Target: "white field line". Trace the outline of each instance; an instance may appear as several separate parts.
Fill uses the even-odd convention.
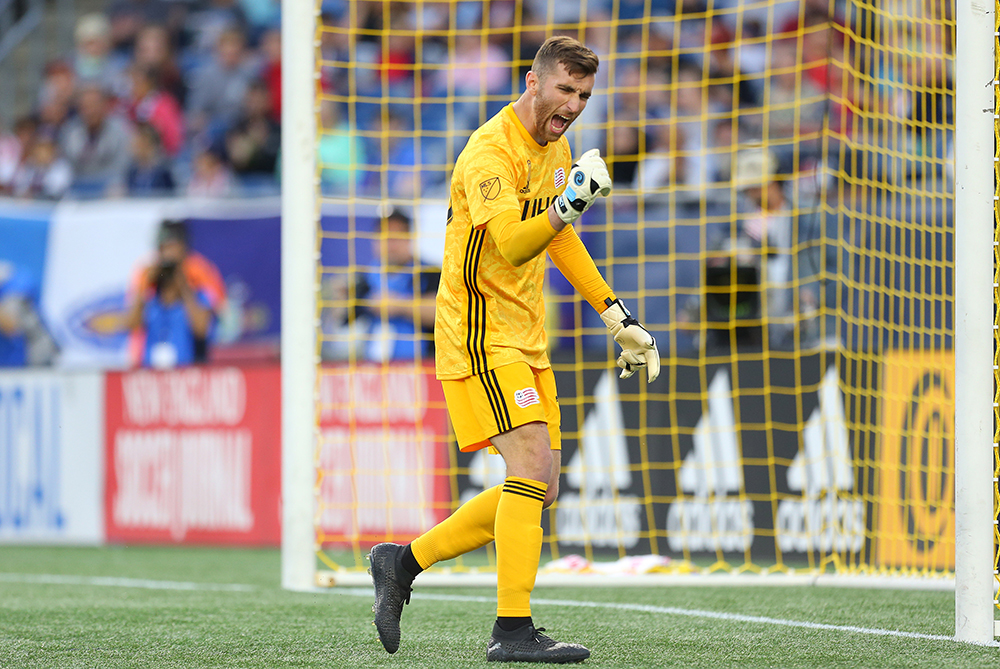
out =
[[[777,618],[693,609],[636,604],[533,598],[531,604],[583,608],[607,609],[730,621],[762,624],[830,631],[848,632],[878,636],[897,637],[937,641],[957,641],[953,636],[928,634],[895,630],[844,625],[837,625],[790,620]],[[457,601],[495,604],[495,598],[488,597],[423,593],[413,593],[412,598],[446,601]],[[373,597],[373,589],[359,588],[325,588],[318,591],[351,596]]]
[[[223,584],[183,582],[128,578],[93,576],[81,576],[36,574],[0,573],[0,582],[35,584],[63,585],[102,586],[161,590],[204,591],[236,591],[241,592],[258,590],[255,586],[240,584]]]
[[[891,637],[938,641],[957,641],[953,636],[928,634],[848,625],[836,625],[704,610],[636,604],[532,598],[534,604],[552,606],[605,609],[760,624]],[[243,584],[220,584],[93,576],[80,576],[37,574],[0,573],[0,582],[32,584],[43,584],[118,587],[164,590],[199,591],[226,591],[247,592],[259,590],[255,586]],[[495,604],[495,598],[490,597],[425,593],[414,593],[413,597],[418,599]],[[310,591],[349,596],[371,598],[373,594],[372,588],[320,588]]]

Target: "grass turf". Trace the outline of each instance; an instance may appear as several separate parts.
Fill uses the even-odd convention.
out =
[[[0,546],[0,668],[145,667],[179,668],[374,667],[468,668],[485,665],[485,643],[494,615],[493,590],[417,588],[411,604],[404,609],[402,646],[392,657],[382,650],[371,622],[371,597],[364,589],[346,588],[317,593],[289,593],[278,588],[279,554],[274,550],[130,547],[86,548]],[[546,627],[554,638],[585,643],[593,652],[588,667],[995,667],[1000,659],[1000,648],[981,648],[944,640],[919,639],[695,617],[662,610],[637,611],[608,608],[615,603],[771,617],[777,619],[944,635],[953,634],[954,600],[952,593],[773,586],[767,587],[538,588],[537,600],[571,600],[596,604],[584,608],[537,602],[532,610],[537,624]],[[252,586],[245,590],[172,590],[100,585],[82,579],[60,583],[29,582],[22,574],[125,578]]]

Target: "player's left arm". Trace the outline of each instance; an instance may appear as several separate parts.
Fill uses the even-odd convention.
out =
[[[600,273],[586,248],[572,226],[567,225],[549,244],[548,251],[555,265],[576,289],[601,316],[615,340],[623,349],[616,363],[622,370],[620,378],[629,378],[640,367],[646,366],[648,382],[655,380],[659,374],[660,364],[658,351],[653,337],[628,311],[622,302],[617,298]]]

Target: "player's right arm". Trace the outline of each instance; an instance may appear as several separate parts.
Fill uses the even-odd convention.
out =
[[[521,221],[510,157],[505,161],[494,159],[501,152],[491,152],[494,160],[479,160],[479,167],[487,166],[497,176],[491,177],[470,169],[466,175],[472,175],[471,184],[467,178],[465,185],[474,224],[477,220],[473,205],[476,193],[474,184],[478,182],[478,189],[485,205],[490,194],[497,188],[496,199],[502,203],[503,209],[486,219],[486,225],[502,256],[513,266],[520,266],[543,252],[557,235],[591,206],[598,196],[607,196],[611,189],[611,181],[606,166],[597,149],[592,149],[584,154],[571,168],[569,183],[563,193],[559,195],[545,212]],[[478,181],[482,176],[487,176],[486,180]]]
[[[521,221],[521,209],[516,190],[517,177],[514,172],[514,159],[509,150],[493,142],[484,142],[471,151],[469,146],[465,151],[471,156],[461,167],[461,176],[472,223],[475,228],[485,227],[493,238],[499,252],[512,266],[520,266],[542,253],[555,236],[566,225],[549,210],[531,218]]]

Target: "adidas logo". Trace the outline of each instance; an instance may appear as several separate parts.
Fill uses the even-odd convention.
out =
[[[672,551],[742,551],[750,548],[753,540],[753,508],[751,502],[738,496],[743,486],[743,472],[735,426],[731,385],[728,370],[719,369],[708,388],[707,410],[698,421],[693,434],[694,448],[685,457],[678,473],[680,490],[692,498],[681,497],[670,505],[667,517],[667,541]]]
[[[808,419],[802,433],[802,445],[786,472],[788,489],[801,495],[787,497],[779,501],[776,514],[777,543],[780,550],[788,552],[825,551],[859,551],[864,544],[865,508],[863,500],[853,492],[855,477],[844,413],[844,398],[839,386],[839,377],[836,368],[832,366],[826,372],[819,389],[819,403]]]
[[[583,421],[580,447],[568,461],[565,481],[574,490],[561,493],[556,509],[560,543],[617,547],[631,548],[639,542],[641,530],[641,507],[638,497],[621,494],[632,487],[632,473],[616,376],[605,371],[594,387],[594,406]]]

